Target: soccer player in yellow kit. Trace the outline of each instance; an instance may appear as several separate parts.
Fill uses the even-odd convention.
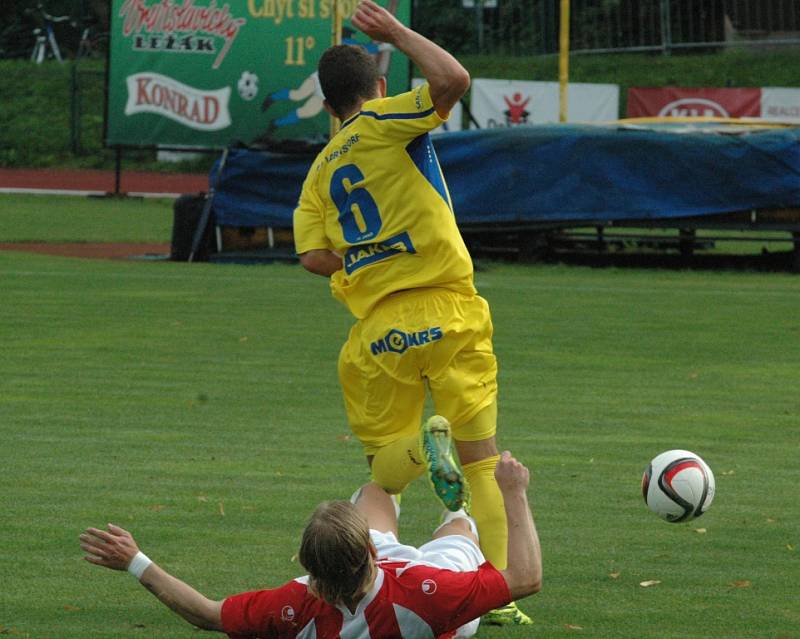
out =
[[[442,450],[424,450],[450,423],[455,446],[470,490],[470,512],[477,522],[483,554],[497,569],[505,569],[507,531],[502,497],[493,474],[499,457],[495,440],[497,413],[496,361],[492,348],[492,327],[489,307],[474,288],[472,262],[457,227],[450,197],[428,132],[439,126],[469,87],[469,74],[451,54],[405,26],[372,0],[362,0],[352,18],[352,24],[376,41],[389,43],[407,55],[421,71],[428,82],[408,93],[386,98],[386,79],[380,76],[373,58],[359,47],[340,45],[326,50],[319,63],[319,76],[328,112],[342,120],[341,128],[314,161],[308,173],[294,217],[295,245],[303,266],[310,272],[330,277],[332,293],[358,318],[340,354],[338,370],[350,426],[363,445],[375,479],[388,493],[399,494],[409,482],[424,473],[432,453],[449,470],[449,431]],[[532,623],[513,603],[484,617],[488,623]],[[456,511],[461,504],[458,479],[438,492],[447,506]],[[432,418],[419,438],[426,391],[430,391],[437,413],[447,419]]]

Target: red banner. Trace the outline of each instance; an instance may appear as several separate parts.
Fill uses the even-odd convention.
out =
[[[628,92],[627,109],[627,117],[761,117],[761,88],[697,88],[665,87],[663,88],[630,88]]]

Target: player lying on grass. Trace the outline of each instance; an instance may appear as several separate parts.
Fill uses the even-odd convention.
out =
[[[225,632],[231,637],[345,639],[373,639],[407,637],[452,637],[461,626],[460,637],[475,633],[478,618],[488,610],[540,591],[542,575],[539,541],[527,498],[529,470],[505,451],[496,465],[495,475],[504,499],[508,530],[507,568],[499,571],[486,562],[478,546],[472,523],[463,513],[451,513],[433,535],[433,539],[418,549],[397,543],[397,513],[392,498],[372,481],[354,495],[353,501],[328,501],[318,507],[304,530],[298,557],[308,574],[274,589],[246,592],[218,601],[209,599],[146,558],[129,532],[109,523],[106,530],[90,528],[80,535],[80,545],[90,563],[134,574],[151,593],[188,622],[200,628]]]
[[[370,0],[361,0],[352,17],[352,25],[375,42],[387,43],[410,58],[427,82],[411,91],[391,96],[375,62],[362,48],[344,45],[331,47],[319,58],[318,73],[326,110],[343,124],[313,162],[305,180],[293,219],[295,247],[305,270],[329,278],[332,294],[346,305],[356,320],[339,355],[338,373],[350,427],[363,446],[376,483],[395,495],[426,471],[425,453],[417,438],[429,390],[436,411],[452,423],[452,439],[462,468],[427,466],[440,498],[454,512],[466,502],[469,487],[470,512],[477,522],[483,554],[495,567],[504,568],[506,531],[503,504],[493,473],[497,460],[497,365],[492,344],[492,324],[489,306],[474,287],[472,261],[458,228],[452,202],[429,132],[442,125],[470,85],[470,75],[448,51],[399,22],[389,11]],[[532,620],[512,605],[491,612],[483,621],[498,624],[529,624]],[[431,430],[426,447],[441,446],[446,460],[450,441]]]

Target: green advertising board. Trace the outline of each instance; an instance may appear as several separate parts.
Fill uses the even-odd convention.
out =
[[[246,143],[294,139],[321,141],[329,134],[330,121],[322,106],[322,96],[315,70],[321,54],[332,42],[335,0],[116,0],[112,0],[111,30],[106,129],[107,146],[175,146],[222,148],[237,140]],[[407,58],[387,45],[375,43],[351,26],[349,19],[358,4],[357,0],[338,0],[340,13],[343,17],[342,42],[363,45],[377,60],[388,81],[391,93],[408,90],[409,67]],[[410,0],[381,0],[382,4],[406,24],[410,23]]]

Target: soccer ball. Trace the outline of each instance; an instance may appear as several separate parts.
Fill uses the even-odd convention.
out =
[[[255,74],[248,71],[244,71],[238,81],[237,86],[238,92],[241,98],[247,101],[253,100],[258,95],[258,76]]]
[[[645,469],[641,486],[644,499],[650,509],[668,522],[676,523],[688,521],[700,516],[711,506],[715,492],[715,481],[713,473],[707,464],[697,455],[689,451],[677,449],[664,452],[656,456]]]

